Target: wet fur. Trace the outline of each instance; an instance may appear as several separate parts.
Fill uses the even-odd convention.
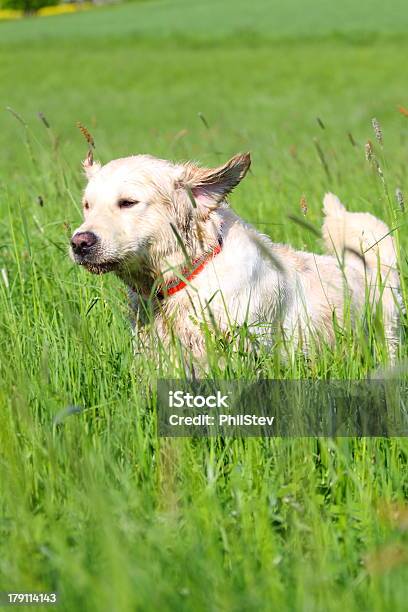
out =
[[[201,323],[215,324],[226,333],[231,326],[247,323],[262,342],[272,344],[277,329],[294,347],[301,346],[306,352],[312,339],[332,343],[334,339],[334,320],[342,325],[347,302],[351,301],[351,318],[360,317],[368,298],[374,306],[382,301],[385,332],[391,357],[394,358],[398,342],[399,318],[398,300],[399,284],[394,241],[384,223],[368,213],[349,213],[334,194],[325,195],[323,235],[327,256],[295,250],[288,246],[274,243],[239,218],[228,206],[227,196],[246,174],[251,159],[248,154],[235,156],[224,165],[214,169],[203,168],[193,163],[177,164],[144,155],[115,160],[102,167],[96,163],[85,162],[88,184],[84,192],[85,221],[77,231],[92,231],[100,238],[97,248],[85,258],[72,257],[94,274],[112,270],[128,285],[140,334],[146,322],[145,312],[152,311],[157,336],[165,343],[174,335],[199,358],[205,354],[205,342]],[[177,276],[186,264],[185,255],[192,260],[212,251],[222,234],[223,249],[186,288],[160,301],[154,296],[157,285]],[[121,210],[117,204],[123,196],[139,202],[128,210]]]

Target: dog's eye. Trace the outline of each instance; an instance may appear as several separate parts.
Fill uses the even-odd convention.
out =
[[[89,208],[89,204],[86,200],[83,205],[84,209],[88,210]]]
[[[120,208],[129,208],[139,203],[138,202],[137,200],[132,200],[123,199],[119,200],[118,204]]]

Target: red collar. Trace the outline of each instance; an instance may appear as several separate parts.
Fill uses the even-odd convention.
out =
[[[186,280],[173,279],[158,288],[156,292],[156,296],[160,301],[171,295],[173,295],[186,287],[188,282],[189,282],[197,276],[213,258],[221,252],[223,244],[221,233],[218,238],[218,243],[210,253],[206,253],[192,262],[192,270],[188,269],[182,271],[182,275]]]

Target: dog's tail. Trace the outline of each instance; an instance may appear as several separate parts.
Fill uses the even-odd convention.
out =
[[[348,267],[364,266],[366,280],[371,302],[372,297],[375,303],[381,302],[383,315],[385,339],[388,347],[390,359],[395,362],[399,340],[399,326],[400,316],[404,309],[400,288],[400,283],[395,245],[391,232],[386,224],[369,213],[350,213],[335,195],[328,193],[324,199],[324,206],[325,218],[322,232],[326,247],[330,253],[334,253],[342,263],[346,278],[350,278]]]
[[[350,256],[358,259],[374,273],[381,267],[381,272],[396,270],[397,259],[394,240],[387,225],[369,213],[354,213],[348,212],[337,196],[331,193],[326,193],[323,205],[325,216],[322,232],[327,252],[334,254],[341,260],[346,260]]]

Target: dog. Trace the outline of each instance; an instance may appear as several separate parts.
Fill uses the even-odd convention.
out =
[[[350,213],[335,195],[327,193],[324,198],[324,221],[322,233],[327,254],[321,255],[295,250],[290,246],[274,243],[237,216],[228,205],[227,198],[248,172],[251,163],[250,154],[237,155],[218,168],[205,168],[191,162],[178,164],[146,155],[138,155],[114,160],[102,166],[90,156],[82,163],[88,180],[83,197],[84,221],[71,238],[71,256],[75,262],[95,274],[115,272],[129,288],[137,331],[140,335],[147,324],[146,313],[151,311],[155,331],[165,345],[174,336],[196,357],[204,357],[206,349],[203,325],[215,326],[226,334],[232,326],[247,325],[256,337],[271,346],[277,333],[283,334],[284,340],[308,353],[312,342],[335,342],[335,326],[343,326],[347,315],[354,323],[362,318],[366,304],[381,308],[386,340],[391,360],[395,357],[398,344],[399,316],[399,281],[395,243],[388,227],[370,213]]]

